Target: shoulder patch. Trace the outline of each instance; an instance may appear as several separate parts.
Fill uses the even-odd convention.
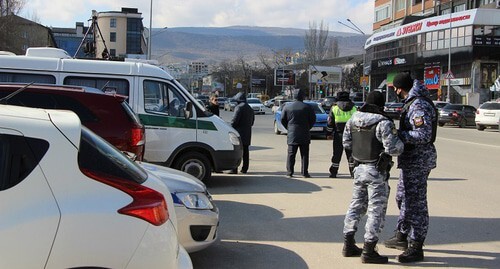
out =
[[[421,127],[424,123],[424,118],[421,116],[417,116],[419,117],[414,117],[413,120],[415,127]]]

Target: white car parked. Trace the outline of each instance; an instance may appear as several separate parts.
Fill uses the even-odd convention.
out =
[[[173,199],[178,227],[177,232],[180,244],[190,253],[204,249],[211,245],[217,241],[217,232],[219,221],[219,215],[218,210],[211,197],[204,183],[189,174],[178,170],[143,162],[138,163],[149,172],[155,174],[166,184],[170,191]]]
[[[255,98],[247,98],[247,102],[249,105],[253,110],[255,114],[265,114],[265,108],[264,104],[259,100],[261,99]]]
[[[176,230],[175,212],[169,190],[158,178],[147,172],[105,141],[81,125],[77,115],[70,111],[38,109],[5,105],[0,105],[0,239],[1,258],[0,268],[75,268],[79,267],[118,268],[192,268],[190,257],[183,247],[179,245]]]
[[[500,128],[500,102],[496,101],[489,101],[491,102],[486,102],[480,105],[476,111],[475,122],[477,130],[482,131],[487,127],[494,128]]]

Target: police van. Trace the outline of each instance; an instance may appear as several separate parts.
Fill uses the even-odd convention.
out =
[[[146,140],[144,160],[153,163],[175,168],[188,173],[202,180],[208,180],[213,172],[236,169],[242,160],[242,148],[238,132],[220,118],[206,111],[180,83],[164,70],[156,66],[138,62],[124,62],[100,60],[73,59],[63,50],[52,48],[29,48],[24,56],[0,55],[0,82],[30,82],[50,84],[88,86],[128,96],[128,102],[146,128]]]

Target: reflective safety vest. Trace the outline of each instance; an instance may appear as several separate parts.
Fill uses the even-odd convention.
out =
[[[335,120],[335,123],[346,123],[357,110],[356,106],[352,106],[354,107],[349,111],[344,111],[341,109],[340,109],[337,105],[332,107],[332,110],[331,110]]]

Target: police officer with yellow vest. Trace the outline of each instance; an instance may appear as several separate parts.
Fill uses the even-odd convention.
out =
[[[333,131],[332,135],[333,139],[333,155],[331,159],[332,164],[329,170],[331,179],[337,177],[339,166],[344,148],[342,144],[342,137],[346,123],[357,110],[355,104],[350,100],[349,96],[349,92],[342,91],[337,93],[337,101],[336,105],[332,106],[328,119],[328,130]],[[349,162],[349,170],[352,178],[354,165],[351,159],[351,150],[346,149],[345,152],[347,158]]]

